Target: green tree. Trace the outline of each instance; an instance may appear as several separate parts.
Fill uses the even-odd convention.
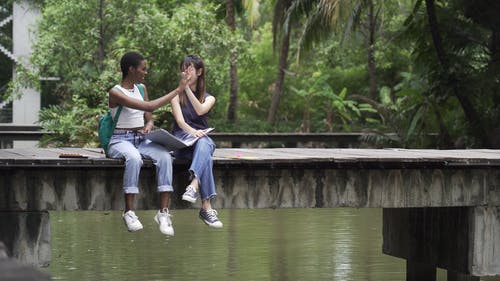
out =
[[[237,49],[233,47],[230,52],[230,58],[229,62],[230,66],[230,70],[229,74],[230,78],[229,100],[227,116],[228,120],[231,124],[236,124],[237,120],[238,104],[238,77],[237,66],[238,54]],[[226,22],[230,30],[234,33],[236,29],[236,24],[235,15],[237,10],[242,11],[242,9],[236,9],[235,6],[242,6],[238,5],[240,1],[226,0]],[[249,13],[248,20],[252,28],[254,23],[259,17],[259,0],[245,0],[241,1],[244,7]]]
[[[273,88],[273,93],[270,107],[268,113],[267,122],[273,125],[275,122],[278,109],[283,91],[286,71],[288,67],[288,55],[290,47],[290,38],[291,28],[287,20],[286,13],[292,4],[292,0],[277,0],[274,8],[273,31],[273,48],[275,48],[279,45],[278,57],[279,57],[276,81]]]
[[[66,145],[96,146],[96,122],[87,120],[95,120],[95,110],[75,111],[74,107],[95,109],[102,113],[107,106],[106,92],[120,80],[119,59],[126,51],[135,50],[144,54],[148,61],[149,70],[147,81],[150,98],[154,98],[177,86],[180,60],[188,53],[197,53],[204,57],[208,66],[214,65],[225,66],[228,31],[219,25],[214,17],[215,6],[205,3],[180,5],[168,14],[153,2],[115,1],[90,1],[46,0],[43,5],[42,16],[38,31],[39,41],[35,46],[33,61],[39,72],[46,76],[56,76],[61,78],[54,88],[53,93],[57,98],[59,105],[43,109],[41,115],[41,125],[53,128],[58,126],[52,118],[59,115],[60,127],[66,130],[56,130],[56,137],[74,140]],[[218,67],[212,67],[209,76],[212,91],[223,92],[225,76]],[[164,126],[168,115],[164,108],[156,115],[159,120],[156,124]],[[72,120],[74,124],[73,129],[62,124],[68,120]],[[86,20],[97,16],[97,21]],[[77,117],[73,114],[83,114]],[[77,129],[84,127],[88,130]],[[51,141],[44,144],[50,145]]]
[[[498,103],[499,81],[496,77],[500,76],[493,62],[498,55],[496,39],[499,30],[497,17],[492,15],[500,9],[498,3],[491,5],[491,1],[478,1],[470,2],[457,0],[441,1],[423,1],[416,1],[414,12],[408,21],[408,29],[407,36],[411,36],[415,41],[414,61],[421,70],[422,75],[427,79],[430,86],[426,93],[426,97],[433,97],[441,107],[439,115],[444,127],[449,129],[451,137],[460,140],[461,145],[484,147],[495,147],[499,145],[499,141],[497,137],[499,112]],[[465,142],[464,132],[473,137]]]
[[[274,73],[277,61],[273,54],[272,43],[271,23],[267,22],[256,29],[249,35],[248,46],[245,53],[240,54],[240,58],[239,62],[240,66],[239,78],[240,84],[240,96],[239,117],[238,126],[230,127],[228,129],[234,131],[269,131],[272,129],[266,121],[266,117],[270,102],[270,96],[272,93],[272,85],[275,78],[271,73]],[[221,123],[220,126],[225,126]]]

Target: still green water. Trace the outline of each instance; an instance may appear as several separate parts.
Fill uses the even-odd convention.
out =
[[[199,220],[195,209],[172,210],[175,236],[170,238],[161,234],[153,220],[156,211],[137,211],[145,229],[135,233],[127,232],[121,218],[121,211],[104,212],[90,211],[68,212],[51,212],[52,244],[52,263],[47,269],[55,280],[198,280],[245,280],[351,280],[355,281],[380,280],[405,280],[405,260],[382,254],[382,209],[362,209],[340,208],[334,209],[239,209],[219,210],[219,216],[225,225],[221,230],[210,229]],[[446,272],[439,270],[437,280],[446,280]]]

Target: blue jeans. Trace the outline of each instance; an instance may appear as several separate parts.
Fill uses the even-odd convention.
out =
[[[206,136],[199,139],[193,146],[174,151],[175,158],[182,159],[192,160],[189,170],[191,174],[191,181],[193,177],[199,180],[200,186],[201,199],[206,200],[210,199],[216,195],[214,178],[213,175],[213,165],[212,156],[215,150],[215,144],[212,139]],[[175,136],[182,139],[187,133],[183,131],[174,133]]]
[[[114,134],[111,139],[109,147],[109,156],[112,158],[121,158],[125,159],[125,169],[123,177],[123,189],[125,194],[135,194],[139,193],[138,184],[140,171],[143,163],[142,157],[152,160],[156,168],[157,184],[157,188],[158,192],[173,192],[172,179],[172,158],[168,151],[162,146],[145,139],[142,133],[126,131],[126,133]]]

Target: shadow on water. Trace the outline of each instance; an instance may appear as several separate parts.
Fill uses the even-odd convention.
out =
[[[142,231],[130,233],[125,230],[119,211],[105,212],[84,211],[74,212],[51,212],[52,242],[52,263],[48,269],[54,280],[241,280],[274,280],[278,281],[301,280],[386,280],[405,280],[405,261],[382,254],[382,214],[381,209],[236,209],[220,210],[219,215],[225,226],[220,230],[209,229],[197,217],[197,209],[172,210],[175,233],[175,237],[169,238],[161,234],[153,221],[154,211],[137,211],[144,226]],[[446,272],[438,271],[438,280],[446,280]]]

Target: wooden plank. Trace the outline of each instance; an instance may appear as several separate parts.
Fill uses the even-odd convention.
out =
[[[288,148],[266,149],[234,148],[232,149],[216,149],[214,156],[214,163],[222,165],[304,165],[311,164],[330,165],[336,167],[357,165],[361,167],[385,168],[392,167],[404,168],[428,165],[432,167],[437,166],[449,167],[460,166],[487,166],[496,167],[500,166],[500,150],[427,150],[405,149],[337,149],[315,148],[311,149],[299,148]],[[62,166],[90,166],[94,165],[101,166],[110,166],[123,165],[123,160],[106,159],[99,148],[35,148],[25,149],[0,149],[0,166]],[[82,154],[87,159],[62,159],[58,157],[61,153]]]
[[[217,149],[215,153],[215,157],[230,158],[239,158],[247,156],[268,159],[295,159],[318,158],[345,158],[368,159],[397,159],[402,160],[409,159],[424,160],[435,159],[446,160],[450,159],[485,160],[489,159],[494,160],[500,160],[500,151],[488,152],[480,152],[460,151],[460,154],[451,155],[442,151],[416,150],[400,151],[365,149],[313,149],[291,148],[267,149],[243,149]],[[99,149],[89,148],[52,148],[40,149],[37,148],[33,149],[4,149],[0,150],[0,158],[5,158],[18,157],[22,158],[31,157],[57,157],[59,153],[80,153],[80,154],[99,158],[104,156]]]

